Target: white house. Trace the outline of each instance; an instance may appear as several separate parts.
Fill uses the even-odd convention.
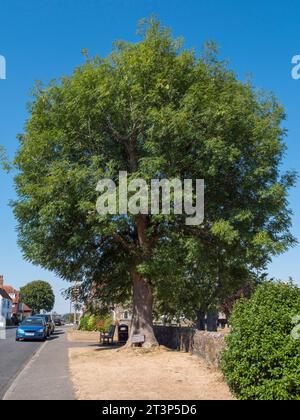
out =
[[[4,320],[10,320],[12,316],[12,300],[8,294],[3,288],[3,276],[0,276],[0,320],[3,323]]]

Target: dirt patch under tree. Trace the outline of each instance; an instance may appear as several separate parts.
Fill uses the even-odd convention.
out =
[[[69,348],[70,368],[77,399],[98,400],[187,400],[229,400],[233,398],[219,371],[208,368],[204,361],[187,353],[182,353],[162,348],[151,351],[125,351],[101,347],[97,348]]]

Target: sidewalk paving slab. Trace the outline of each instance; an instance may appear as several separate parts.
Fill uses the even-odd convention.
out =
[[[4,397],[5,400],[74,400],[75,396],[70,378],[68,356],[68,349],[69,345],[65,330],[58,330],[40,349],[34,357],[30,361],[11,386]]]

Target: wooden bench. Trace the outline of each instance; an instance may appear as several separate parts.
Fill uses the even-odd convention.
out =
[[[110,341],[112,345],[113,344],[115,332],[116,327],[115,325],[111,325],[108,331],[100,334],[100,343],[103,344],[110,344]]]

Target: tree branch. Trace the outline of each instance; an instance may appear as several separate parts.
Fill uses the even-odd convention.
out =
[[[115,139],[123,144],[128,142],[132,134],[125,136],[121,134],[116,130],[111,122],[109,117],[106,118],[109,130]]]
[[[116,240],[118,242],[122,245],[123,249],[127,251],[127,252],[131,252],[133,249],[133,247],[127,242],[126,241],[122,236],[115,232],[112,235]]]

